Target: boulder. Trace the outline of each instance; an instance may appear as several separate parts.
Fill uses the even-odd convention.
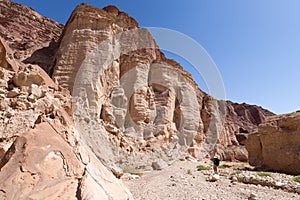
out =
[[[1,180],[0,187],[2,192],[0,193],[1,199],[24,199],[63,198],[75,197],[78,183],[78,178],[84,173],[84,167],[78,160],[67,143],[47,124],[44,123],[37,126],[37,128],[28,132],[17,138],[12,146],[3,157],[0,165],[1,171],[0,176]],[[10,184],[13,182],[17,184]]]
[[[47,123],[41,123],[34,129],[17,138],[16,140],[0,161],[0,167],[1,171],[0,176],[1,181],[0,186],[0,199],[76,199],[80,196],[83,199],[132,199],[132,196],[123,184],[94,157],[90,153],[91,161],[85,166],[79,158],[74,152],[73,148]]]
[[[249,164],[261,169],[298,175],[300,174],[300,130],[300,111],[292,113],[270,117],[263,123],[258,127],[258,131],[250,134],[247,140],[246,144],[246,148],[249,153]]]
[[[158,160],[152,163],[152,168],[155,170],[161,170],[169,165],[164,161],[165,160],[159,159]]]

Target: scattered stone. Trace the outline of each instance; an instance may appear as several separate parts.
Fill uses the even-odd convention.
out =
[[[32,95],[38,99],[42,97],[43,94],[41,89],[40,89],[38,85],[34,84],[32,84],[31,87],[31,91],[30,91]]]
[[[124,174],[123,170],[119,167],[114,165],[115,166],[111,166],[110,168],[112,172],[116,177],[120,179]]]
[[[277,181],[273,184],[277,187],[280,188],[284,186],[284,183],[280,182],[281,181]]]
[[[21,72],[17,73],[16,74],[13,78],[13,83],[17,86],[19,87],[24,86],[29,86],[33,84],[40,85],[44,84],[44,80],[43,77],[36,73],[32,73]]]
[[[14,88],[14,89],[7,92],[6,96],[9,98],[13,98],[17,97],[20,93],[20,90],[18,88]]]
[[[209,181],[211,182],[215,182],[219,180],[220,180],[220,176],[217,174],[213,174],[213,175],[209,177]]]
[[[237,182],[238,180],[236,176],[234,176],[231,178],[232,182]]]
[[[257,194],[253,193],[251,193],[249,198],[247,199],[250,200],[257,200],[258,198],[257,199]]]
[[[122,177],[121,177],[124,181],[124,179],[131,180],[136,180],[140,178],[140,176],[133,174],[128,173],[124,173]]]
[[[153,170],[161,170],[169,165],[164,161],[165,160],[159,159],[158,160],[152,163],[152,166]]]
[[[32,95],[30,95],[27,97],[28,101],[32,102],[33,104],[36,100],[36,97],[35,96],[31,94]]]

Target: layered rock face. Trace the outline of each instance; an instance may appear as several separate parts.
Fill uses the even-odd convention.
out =
[[[249,163],[254,166],[258,168],[297,175],[300,174],[300,127],[300,111],[284,115],[280,115],[268,118],[264,123],[260,124],[257,131],[249,135],[246,145],[246,147],[249,153]]]
[[[246,135],[271,113],[259,107],[216,100],[199,89],[190,75],[175,61],[166,59],[147,30],[138,28],[137,22],[125,13],[121,12],[114,6],[99,9],[83,4],[75,9],[65,27],[51,20],[41,16],[29,8],[9,1],[0,1],[0,8],[0,109],[0,175],[1,179],[0,196],[4,199],[86,199],[132,199],[131,194],[117,177],[122,176],[122,168],[137,167],[145,170],[150,169],[153,163],[159,163],[163,166],[166,161],[183,156],[188,152],[196,157],[201,157],[203,150],[206,154],[211,151],[220,155],[221,159],[232,160],[247,160],[244,147]]]
[[[1,32],[3,37],[0,44],[0,139],[0,175],[1,179],[0,194],[0,199],[132,199],[132,196],[122,182],[118,179],[88,150],[78,134],[73,127],[73,121],[71,117],[71,99],[70,92],[55,84],[45,71],[37,65],[27,62],[26,57],[32,57],[40,48],[47,47],[52,41],[57,39],[57,35],[51,33],[52,27],[57,27],[57,23],[40,16],[30,9],[24,6],[10,2],[0,1],[1,17],[0,27],[5,27],[12,32]],[[37,31],[41,36],[37,38],[32,38],[23,32],[26,27]],[[42,66],[46,63],[52,63],[51,52],[44,61],[36,63]],[[30,42],[33,46],[19,50],[24,41]],[[37,20],[29,20],[28,17],[35,17],[39,16]],[[56,30],[61,31],[59,25]]]
[[[26,62],[32,64],[37,64],[41,66],[48,72],[52,64],[52,60],[51,58],[54,48],[56,42],[59,38],[62,31],[63,25],[60,24],[48,18],[42,16],[30,8],[5,0],[0,2],[0,35],[5,41],[12,51],[11,55],[14,59]]]
[[[223,130],[219,136],[217,145],[214,150],[223,160],[237,160],[245,162],[249,161],[248,160],[248,153],[245,148],[245,144],[249,133],[255,130],[259,124],[263,122],[267,117],[275,115],[273,113],[267,110],[255,105],[232,103],[234,102],[226,101],[226,117]]]
[[[64,30],[55,58],[56,62],[53,71],[53,79],[62,86],[69,89],[73,95],[73,110],[76,121],[80,127],[91,127],[91,123],[97,125],[90,130],[82,130],[83,136],[98,156],[105,160],[110,160],[114,163],[125,156],[123,151],[120,152],[119,148],[133,153],[133,160],[143,160],[150,163],[156,157],[164,157],[168,160],[187,150],[196,157],[200,156],[201,150],[208,151],[214,150],[222,159],[247,161],[247,153],[243,145],[248,132],[256,128],[259,123],[272,113],[258,107],[245,104],[240,105],[230,102],[219,101],[199,90],[189,74],[176,62],[165,58],[158,48],[150,34],[145,29],[139,29],[136,21],[113,6],[109,6],[101,10],[83,4],[77,7],[71,16]],[[146,159],[146,155],[135,157],[140,153],[151,152],[152,159]],[[98,142],[93,132],[102,135]],[[99,144],[106,142],[103,149],[99,148]],[[203,144],[209,144],[204,148]]]
[[[55,58],[56,62],[54,68],[53,79],[73,93],[73,104],[75,121],[78,122],[79,127],[89,127],[89,130],[81,130],[83,137],[95,153],[101,158],[113,162],[125,162],[121,159],[125,156],[127,161],[129,160],[126,156],[127,152],[133,152],[132,162],[137,162],[143,158],[150,167],[154,158],[145,159],[148,155],[138,153],[152,152],[153,156],[159,158],[164,154],[166,160],[178,154],[181,146],[189,147],[199,128],[202,133],[202,122],[200,117],[199,106],[195,90],[196,85],[177,63],[167,60],[159,50],[150,34],[145,29],[138,29],[136,21],[113,6],[106,7],[102,10],[93,8],[87,5],[81,5],[75,9],[66,26]],[[166,153],[161,152],[161,148],[170,149],[172,144],[175,152]],[[108,140],[113,140],[117,145],[116,147]],[[101,142],[102,147],[98,147]],[[174,148],[175,144],[179,146]],[[131,165],[135,163],[126,163]]]

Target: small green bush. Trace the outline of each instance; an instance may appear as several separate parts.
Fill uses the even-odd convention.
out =
[[[198,165],[197,167],[197,171],[208,170],[210,170],[210,168],[202,165]]]
[[[239,170],[235,171],[230,175],[236,175],[241,174],[241,171]]]
[[[187,174],[192,175],[192,173],[190,169],[188,169],[187,172]]]
[[[264,172],[257,172],[257,175],[263,177],[272,177],[270,173]]]
[[[185,161],[185,159],[183,158],[179,158],[179,161]]]
[[[300,183],[300,175],[298,176],[293,177],[293,181]]]

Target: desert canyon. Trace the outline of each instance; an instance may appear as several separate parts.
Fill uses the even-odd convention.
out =
[[[216,99],[198,88],[191,75],[182,68],[176,61],[166,58],[148,31],[139,27],[138,22],[126,13],[111,5],[102,9],[83,4],[78,5],[72,13],[67,23],[63,25],[39,14],[31,8],[9,1],[0,1],[0,199],[105,199],[109,200],[130,199],[300,199],[300,184],[292,179],[300,173],[300,111],[283,115],[277,115],[257,105],[241,104]],[[217,154],[221,161],[220,180],[213,182],[209,179],[212,170],[197,170],[197,166],[211,167],[210,157]],[[270,173],[266,177],[257,175],[257,170]]]

